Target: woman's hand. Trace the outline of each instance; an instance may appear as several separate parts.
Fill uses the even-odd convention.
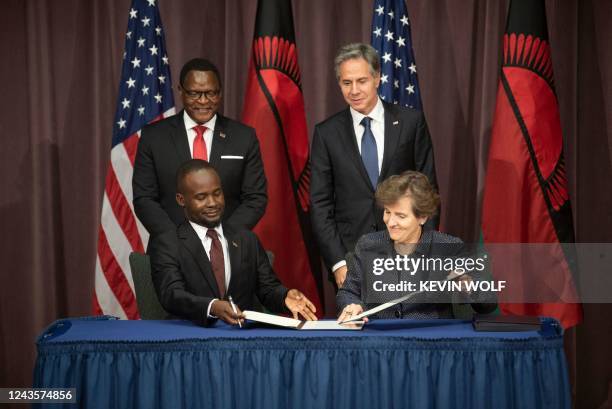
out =
[[[348,304],[343,310],[338,318],[337,322],[340,323],[345,320],[351,319],[353,317],[363,312],[363,309],[361,305],[357,304]],[[367,317],[363,319],[364,323],[368,321],[368,318]]]

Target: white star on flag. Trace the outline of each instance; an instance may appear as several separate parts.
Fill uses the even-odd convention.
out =
[[[414,87],[414,85],[410,84],[406,87],[406,91],[410,94],[413,94],[415,92]]]
[[[162,101],[162,95],[158,93],[154,97],[157,103],[161,103]]]
[[[396,41],[396,43],[398,44],[398,48],[399,47],[405,46],[405,42],[404,37],[403,39],[400,35]]]
[[[402,24],[403,25],[407,25],[405,26],[409,25],[409,21],[406,15],[403,15],[403,16],[400,20]]]
[[[380,37],[381,35],[381,30],[383,30],[379,27],[375,27],[377,28],[373,31],[373,33],[375,36]]]
[[[150,50],[152,56],[155,55],[157,55],[157,51],[158,51],[157,47],[154,45],[148,49]]]
[[[148,95],[149,87],[145,86],[141,89],[143,95]]]
[[[383,84],[388,82],[388,76],[385,74],[381,76],[381,81]]]
[[[147,75],[152,75],[154,69],[155,68],[149,65],[145,69]]]
[[[391,60],[391,53],[385,53],[382,58],[383,58],[384,63],[385,62],[390,62]]]
[[[128,18],[132,19],[137,18],[137,15],[138,11],[132,8],[129,13],[130,15],[130,17]]]
[[[126,122],[122,117],[117,123],[120,129],[125,128],[126,126]]]
[[[121,102],[121,103],[123,107],[123,109],[129,108],[130,106],[130,101],[126,98],[124,98]]]
[[[159,79],[160,84],[164,84],[165,82],[165,76],[158,76],[158,81]]]
[[[139,48],[143,47],[145,43],[146,40],[144,38],[140,37],[137,41],[138,45]]]
[[[135,57],[131,62],[133,64],[133,68],[141,67],[140,66],[140,64],[141,60]]]
[[[408,68],[409,68],[410,72],[414,74],[415,72],[416,74],[416,66],[413,62]]]
[[[401,59],[398,58],[394,60],[394,64],[396,68],[397,68],[401,67],[402,63],[401,65]]]
[[[135,83],[136,81],[130,77],[126,82],[128,87],[128,88],[132,88],[135,87]]]
[[[142,106],[139,106],[137,110],[140,116],[144,115],[145,111],[145,107],[141,105]]]
[[[384,13],[384,8],[382,5],[380,6],[376,9],[376,13],[379,15],[383,15]]]
[[[387,31],[387,34],[386,32],[385,36],[387,40],[388,41],[392,41],[393,39],[394,33],[390,31]]]
[[[149,6],[155,6],[155,0],[147,0]]]
[[[145,17],[145,18],[141,20],[143,24],[143,27],[145,27],[149,26],[150,20],[148,17]]]

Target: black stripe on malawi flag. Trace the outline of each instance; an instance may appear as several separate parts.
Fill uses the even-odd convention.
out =
[[[557,98],[555,93],[553,71],[544,2],[539,0],[511,0],[506,29],[503,39],[503,57],[491,138],[483,203],[482,226],[484,243],[570,243],[574,241],[574,234],[563,150],[563,143]],[[509,266],[493,266],[494,273],[504,275],[504,269],[508,269],[507,279],[517,271],[538,271],[539,283],[558,283],[558,287],[570,293],[568,299],[577,300],[572,280],[572,263],[561,249],[557,258],[550,257],[550,264],[540,261],[532,266],[516,266],[513,274]],[[581,320],[580,304],[543,303],[539,304],[509,304],[500,306],[503,312],[533,315],[549,315],[561,320],[565,327],[574,325]],[[522,277],[527,286],[536,277]],[[558,294],[561,301],[565,294]]]
[[[258,136],[268,184],[268,203],[265,215],[254,229],[266,249],[274,254],[274,268],[285,287],[301,289],[316,306],[318,315],[322,315],[322,287],[319,255],[314,244],[309,217],[309,192],[310,178],[308,137],[290,0],[258,0],[254,37],[242,117],[243,122],[255,128]]]

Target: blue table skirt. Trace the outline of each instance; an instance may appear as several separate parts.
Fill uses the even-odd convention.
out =
[[[475,333],[468,322],[453,320],[420,321],[408,320],[372,321],[360,332],[304,331],[254,328],[240,329],[219,323],[215,328],[202,328],[185,321],[121,321],[105,318],[61,320],[51,326],[39,337],[34,379],[35,387],[76,387],[80,407],[95,408],[433,408],[571,408],[570,391],[561,332],[555,321],[544,320],[543,331],[515,333]]]

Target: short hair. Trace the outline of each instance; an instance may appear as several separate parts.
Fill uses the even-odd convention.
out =
[[[380,60],[377,50],[370,45],[363,43],[352,43],[343,46],[339,49],[335,58],[334,62],[336,78],[338,81],[340,78],[340,65],[344,62],[350,59],[356,59],[363,58],[369,65],[371,74],[374,76],[380,72]]]
[[[210,170],[214,172],[218,176],[215,168],[207,161],[199,159],[190,159],[179,166],[179,167],[176,173],[176,191],[179,193],[183,193],[183,181],[188,174],[202,170]]]
[[[181,70],[179,79],[181,87],[183,87],[186,77],[190,71],[212,71],[215,75],[218,81],[220,89],[222,86],[221,78],[219,72],[217,68],[213,63],[206,59],[200,58],[194,58],[185,63]]]
[[[406,171],[399,175],[394,175],[388,178],[378,185],[375,195],[378,205],[382,207],[395,203],[402,197],[408,197],[412,198],[412,212],[417,217],[431,217],[437,213],[440,200],[439,195],[429,181],[427,176],[418,171]]]

